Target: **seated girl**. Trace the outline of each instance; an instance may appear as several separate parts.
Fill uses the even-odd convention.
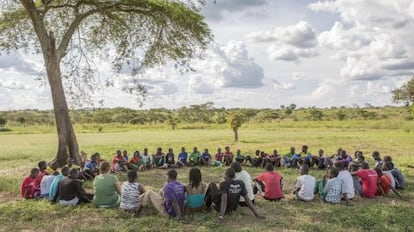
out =
[[[202,178],[201,176],[201,172],[199,168],[192,168],[189,173],[189,183],[186,187],[186,209],[190,212],[199,212],[204,210],[205,208],[204,200],[205,194],[206,185],[205,184],[201,182]]]

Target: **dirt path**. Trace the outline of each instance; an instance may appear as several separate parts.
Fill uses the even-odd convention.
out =
[[[20,201],[22,200],[21,198],[18,194],[14,193],[6,192],[0,192],[0,204],[2,204],[12,202]]]

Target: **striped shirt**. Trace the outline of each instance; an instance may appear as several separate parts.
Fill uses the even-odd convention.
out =
[[[339,203],[342,197],[342,182],[340,179],[336,178],[333,178],[328,180],[324,188],[325,197],[325,201],[327,202],[334,203]]]
[[[131,184],[128,180],[122,184],[121,193],[121,197],[120,208],[128,210],[139,208],[141,203],[139,201],[139,194],[140,196],[139,188],[140,184],[136,182],[132,183]]]

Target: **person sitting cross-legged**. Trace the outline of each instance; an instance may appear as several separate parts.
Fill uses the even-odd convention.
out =
[[[191,212],[199,212],[204,210],[205,209],[205,205],[204,201],[206,186],[202,181],[202,177],[201,172],[199,168],[194,167],[190,169],[189,176],[189,183],[186,187],[186,211]]]
[[[349,205],[349,203],[346,192],[344,194],[343,190],[344,188],[342,187],[343,183],[338,177],[339,172],[337,168],[330,168],[329,171],[329,180],[327,180],[326,184],[324,187],[323,191],[325,195],[324,199],[323,200],[328,203],[331,203],[336,204],[340,202],[342,198],[342,196],[345,200],[347,205]]]
[[[263,173],[258,176],[254,179],[255,185],[254,189],[253,190],[255,194],[258,190],[260,192],[265,200],[273,201],[277,201],[283,198],[282,185],[283,187],[282,181],[282,177],[279,173],[275,172],[274,171],[274,167],[271,163],[267,163],[266,166],[266,172]]]
[[[30,175],[24,178],[24,179],[21,186],[21,197],[25,199],[31,199],[36,198],[35,193],[36,189],[34,187],[34,182],[40,172],[38,168],[35,168],[31,169]]]
[[[141,211],[141,203],[142,197],[140,197],[145,191],[144,187],[139,183],[137,181],[137,172],[133,170],[131,170],[127,172],[128,181],[126,181],[122,184],[121,189],[121,195],[120,208],[128,212],[132,213],[136,215],[137,214]]]
[[[91,203],[93,198],[93,194],[87,193],[83,187],[80,180],[78,180],[79,176],[79,169],[75,168],[74,168],[69,171],[69,175],[68,176],[63,178],[63,179],[59,184],[59,204],[65,206],[76,205],[84,203]]]
[[[295,188],[293,192],[299,200],[306,201],[312,201],[314,198],[314,193],[316,182],[314,177],[310,175],[309,174],[309,167],[306,163],[301,166],[300,172],[301,170],[301,176],[298,177],[296,181]]]
[[[140,196],[142,206],[145,207],[151,206],[158,210],[163,216],[176,217],[180,222],[184,222],[183,215],[184,208],[185,202],[185,187],[177,180],[177,174],[176,170],[172,169],[167,172],[167,184],[164,186],[161,194],[155,192],[151,190],[147,190],[145,193]]]
[[[106,161],[101,164],[100,169],[100,175],[96,176],[93,182],[94,193],[95,193],[93,200],[93,204],[98,207],[103,208],[108,208],[118,206],[120,202],[120,196],[121,190],[119,182],[117,176],[110,173],[111,169],[110,164]]]
[[[209,208],[213,205],[214,209],[219,213],[219,219],[224,221],[224,215],[236,210],[239,204],[240,196],[243,196],[247,205],[257,218],[264,219],[265,217],[259,214],[257,210],[248,197],[246,189],[243,182],[238,180],[234,180],[235,176],[235,172],[233,168],[228,168],[225,173],[224,182],[220,183],[219,187],[214,183],[210,183],[206,193],[205,199],[206,207]]]

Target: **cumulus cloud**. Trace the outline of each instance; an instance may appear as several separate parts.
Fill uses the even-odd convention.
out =
[[[0,87],[2,87],[8,89],[16,89],[14,90],[23,89],[30,89],[30,86],[27,85],[20,81],[16,80],[12,77],[10,77],[1,82],[0,83]]]
[[[38,68],[39,68],[38,62],[36,62],[32,60],[28,60],[29,57],[20,55],[19,53],[15,52],[8,53],[10,54],[0,56],[0,69],[2,69],[6,71],[10,71],[19,73],[27,75],[37,75],[39,72]]]
[[[284,82],[280,82],[276,80],[272,80],[273,84],[275,90],[288,90],[295,89],[295,86],[291,83]]]
[[[321,1],[308,5],[311,10],[320,11],[334,12],[340,15],[340,20],[336,22],[330,30],[322,32],[318,37],[318,41],[321,47],[331,49],[336,53],[332,57],[343,61],[344,65],[340,71],[341,76],[355,80],[363,80],[367,81],[378,80],[392,76],[411,75],[414,73],[414,45],[411,40],[406,39],[414,37],[414,14],[409,10],[414,8],[414,2],[409,0],[393,1],[384,0],[372,1],[344,0],[337,0],[335,1]]]
[[[310,57],[318,55],[315,48],[318,44],[317,38],[314,30],[308,22],[301,21],[294,25],[290,25],[286,27],[277,27],[272,30],[259,31],[250,33],[245,36],[248,41],[260,43],[260,42],[271,43],[267,50],[270,58],[275,60],[292,61],[298,62],[302,58]]]
[[[213,2],[209,0],[206,5],[202,9],[202,14],[209,20],[216,21],[220,21],[224,16],[226,12],[244,12],[248,15],[252,15],[251,11],[257,10],[257,8],[263,6],[267,4],[266,0],[218,0]]]

